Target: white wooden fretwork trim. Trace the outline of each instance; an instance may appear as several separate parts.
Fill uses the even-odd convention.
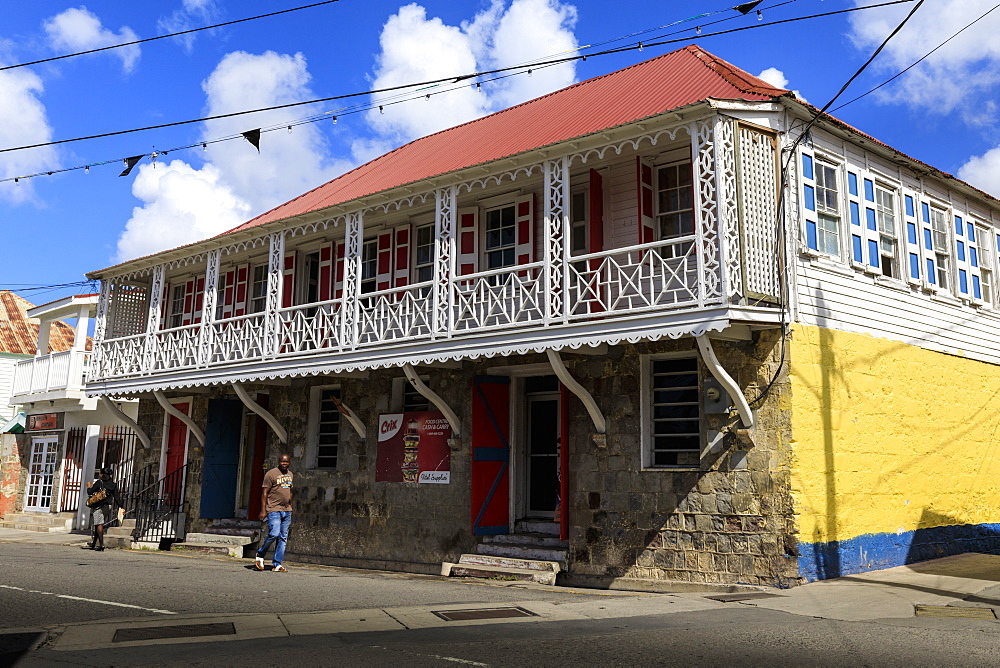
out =
[[[198,426],[193,419],[172,405],[160,390],[154,390],[153,394],[156,400],[166,413],[177,418],[188,427],[192,436],[194,436],[202,447],[205,443],[205,437],[204,433]]]
[[[608,144],[602,147],[590,149],[582,152],[572,153],[568,157],[570,167],[576,162],[585,164],[591,159],[595,158],[601,161],[610,152],[620,155],[624,150],[629,149],[639,151],[643,144],[647,143],[651,146],[655,146],[664,136],[671,141],[675,141],[679,132],[683,131],[690,134],[691,130],[690,124],[685,123],[674,127],[661,130],[654,133],[649,133],[617,142]]]
[[[404,373],[407,379],[417,392],[427,399],[444,414],[451,427],[452,433],[451,438],[460,438],[461,434],[461,423],[455,411],[436,393],[427,386],[419,377],[414,367],[410,363],[403,364]]]
[[[553,349],[547,349],[546,354],[554,372],[560,380],[584,405],[594,424],[596,433],[601,434],[606,433],[606,420],[593,397],[569,372],[557,351]]]
[[[158,333],[160,328],[161,314],[164,286],[165,265],[159,264],[153,270],[153,277],[151,287],[150,304],[147,316],[146,336],[143,353],[143,367],[147,369],[154,368],[155,353]]]
[[[718,192],[716,210],[719,216],[719,255],[725,266],[722,276],[722,294],[731,299],[737,299],[743,294],[742,279],[742,265],[739,222],[739,214],[737,206],[737,178],[735,124],[732,119],[720,115],[715,118],[714,138],[713,142],[715,153],[715,175]]]
[[[283,445],[287,443],[287,432],[274,415],[257,403],[239,383],[232,383],[231,386],[244,405],[254,413],[260,417],[269,425]]]
[[[352,347],[357,340],[357,328],[360,305],[359,301],[361,278],[361,254],[363,245],[364,221],[361,211],[348,216],[345,240],[345,250],[343,284],[343,303],[341,308],[343,315],[341,322],[342,329],[341,340],[347,347]]]
[[[547,324],[564,320],[563,286],[568,284],[568,277],[565,273],[568,244],[569,212],[569,159],[565,157],[557,160],[547,161],[544,167],[544,214],[543,218],[544,234],[544,268],[543,272],[546,281],[545,300],[547,306],[544,312],[543,321]]]
[[[453,330],[452,319],[452,310],[449,308],[456,268],[457,210],[457,188],[453,187],[436,191],[435,198],[435,234],[437,242],[434,247],[436,279],[433,289],[434,293],[433,299],[432,338],[444,335]]]
[[[695,192],[695,235],[697,248],[703,251],[695,254],[703,292],[699,297],[701,306],[722,302],[721,270],[719,232],[719,214],[717,198],[717,182],[713,140],[713,126],[710,120],[703,120],[693,123],[692,138],[693,144]]]
[[[221,253],[221,249],[214,249],[207,254],[207,268],[203,299],[202,318],[202,327],[199,328],[198,363],[202,365],[208,364],[211,360],[211,352],[214,347],[214,336],[216,332],[214,325],[216,314],[219,269]]]
[[[282,272],[284,264],[284,246],[285,236],[283,230],[270,234],[267,290],[264,314],[263,356],[270,358],[274,356],[278,348],[278,309],[281,305],[283,282]]]
[[[110,368],[103,363],[104,355],[104,344],[106,331],[111,282],[107,280],[101,282],[101,287],[95,319],[93,345],[91,358],[87,376],[87,380],[106,377]]]
[[[133,431],[142,444],[145,449],[149,449],[152,444],[148,436],[134,420],[118,408],[110,396],[101,396],[100,399],[102,404],[109,413],[120,423]]]

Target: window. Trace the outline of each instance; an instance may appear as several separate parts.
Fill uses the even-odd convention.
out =
[[[945,210],[930,207],[930,214],[932,233],[932,249],[934,253],[937,283],[938,287],[942,289],[949,289],[949,226]]]
[[[306,304],[312,304],[319,301],[320,273],[319,267],[320,261],[320,256],[319,251],[304,254],[302,258],[301,269],[302,278],[301,281],[301,303]]]
[[[333,469],[337,467],[338,458],[340,427],[340,414],[337,403],[340,393],[339,388],[314,388],[313,422],[314,426],[314,455],[313,460],[315,468]]]
[[[839,257],[841,251],[840,244],[840,221],[838,188],[836,167],[818,160],[815,164],[815,204],[818,218],[817,227],[817,250],[825,254]]]
[[[264,311],[266,306],[267,284],[267,269],[266,265],[258,265],[251,268],[250,296],[248,313],[259,313]]]
[[[877,184],[875,188],[876,212],[876,223],[880,238],[879,245],[881,260],[880,264],[883,275],[891,277],[900,277],[897,265],[897,236],[895,223],[894,204],[895,193]]]
[[[216,293],[216,303],[215,320],[222,320],[225,316],[224,312],[225,306],[225,297],[227,286],[226,282],[227,272],[219,272]]]
[[[987,304],[993,304],[993,290],[994,260],[995,254],[992,247],[992,241],[995,237],[987,228],[977,226],[976,230],[977,236],[980,241],[978,262],[979,262],[980,275],[981,295],[975,295]]]
[[[647,413],[647,463],[649,467],[696,466],[700,465],[701,439],[701,405],[699,363],[698,358],[693,357],[650,359],[648,363],[648,401],[644,402]]]
[[[657,172],[657,229],[660,240],[664,239],[694,234],[692,169],[690,161],[659,168]]]
[[[360,261],[361,271],[361,293],[365,294],[376,291],[377,285],[378,247],[378,241],[376,237],[365,241],[362,245]]]
[[[495,269],[514,265],[516,258],[515,248],[516,244],[515,205],[511,204],[485,211],[485,249],[486,269]]]
[[[581,190],[572,193],[570,203],[570,255],[586,254],[589,250],[589,244],[587,224],[587,191]]]
[[[402,412],[423,412],[433,410],[428,400],[415,389],[408,380],[403,383]],[[421,380],[427,381],[423,377]]]
[[[414,275],[413,280],[418,283],[432,280],[434,275],[434,224],[417,227],[415,231],[414,266]]]
[[[167,327],[170,328],[180,327],[182,325],[184,312],[184,304],[186,288],[184,283],[173,287],[172,292]]]

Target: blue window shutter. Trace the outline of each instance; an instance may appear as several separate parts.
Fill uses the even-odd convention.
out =
[[[979,276],[973,275],[973,294],[976,299],[982,299],[982,293],[980,280]]]
[[[856,235],[852,235],[852,256],[854,261],[859,263],[863,263],[862,248],[862,240],[860,236]]]
[[[966,258],[965,255],[965,244],[961,241],[957,241],[957,254],[958,260],[964,262]]]
[[[815,204],[815,194],[813,186],[804,185],[804,198],[805,202],[804,204],[806,209],[812,211],[816,211]]]
[[[803,169],[803,177],[809,179],[814,179],[813,166],[813,160],[812,156],[805,154],[802,155]]]
[[[911,222],[907,224],[907,233],[908,243],[916,245],[917,243],[917,238],[916,225]]]
[[[919,268],[919,259],[917,253],[909,253],[910,265],[910,274],[911,278],[916,279],[920,279]]]
[[[932,237],[931,229],[924,229],[924,241],[926,250],[933,250]]]
[[[854,196],[858,196],[858,182],[857,175],[853,173],[848,173],[848,178],[849,190],[850,194]]]
[[[930,284],[936,284],[936,275],[934,263],[934,259],[926,259],[927,275],[927,279]]]
[[[877,229],[876,223],[875,210],[866,207],[867,228],[873,231]]]
[[[922,203],[922,216],[923,222],[928,223],[930,222],[929,209],[929,205],[926,203]]]
[[[850,217],[852,225],[861,226],[860,219],[859,206],[857,202],[850,202]]]
[[[979,267],[978,256],[978,252],[976,248],[972,246],[969,247],[970,262],[971,266],[975,267]]]
[[[874,202],[874,189],[873,182],[868,179],[864,179],[865,198],[867,201]]]
[[[817,224],[813,221],[806,221],[806,226],[807,246],[814,250],[818,250],[817,229]]]
[[[971,223],[967,223],[967,237],[969,241],[975,243],[976,239],[975,226]]]
[[[959,216],[955,216],[955,222],[956,234],[959,236],[963,236],[964,232],[964,226],[962,218]]]
[[[877,268],[880,267],[880,258],[878,245],[876,241],[868,240],[869,262],[870,265]]]
[[[914,202],[913,198],[906,194],[905,198],[906,216],[912,217],[915,215]]]
[[[961,293],[968,293],[968,285],[967,272],[964,270],[959,270],[959,285]]]

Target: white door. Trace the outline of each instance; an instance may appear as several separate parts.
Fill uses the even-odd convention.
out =
[[[27,491],[25,509],[31,511],[49,511],[52,503],[53,485],[54,477],[58,463],[59,450],[57,437],[33,438],[33,446],[29,465]]]

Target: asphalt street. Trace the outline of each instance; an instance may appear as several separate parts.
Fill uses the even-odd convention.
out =
[[[496,666],[647,665],[988,666],[1000,663],[1000,622],[981,599],[968,617],[914,616],[911,597],[940,597],[946,589],[975,591],[979,598],[995,580],[971,580],[995,562],[967,560],[912,577],[934,578],[935,591],[919,592],[913,586],[901,587],[900,577],[875,590],[871,582],[800,587],[798,592],[764,592],[759,599],[718,600],[718,592],[656,593],[577,589],[508,582],[459,579],[292,564],[290,573],[254,572],[244,560],[179,553],[108,551],[97,553],[63,545],[0,542],[0,665],[191,665]],[[849,591],[828,618],[821,605],[839,591]],[[977,568],[954,582],[945,574],[973,563]],[[894,616],[879,617],[898,599],[905,603]],[[874,593],[885,592],[892,601],[872,604]],[[951,596],[954,604],[967,604],[965,591]]]

